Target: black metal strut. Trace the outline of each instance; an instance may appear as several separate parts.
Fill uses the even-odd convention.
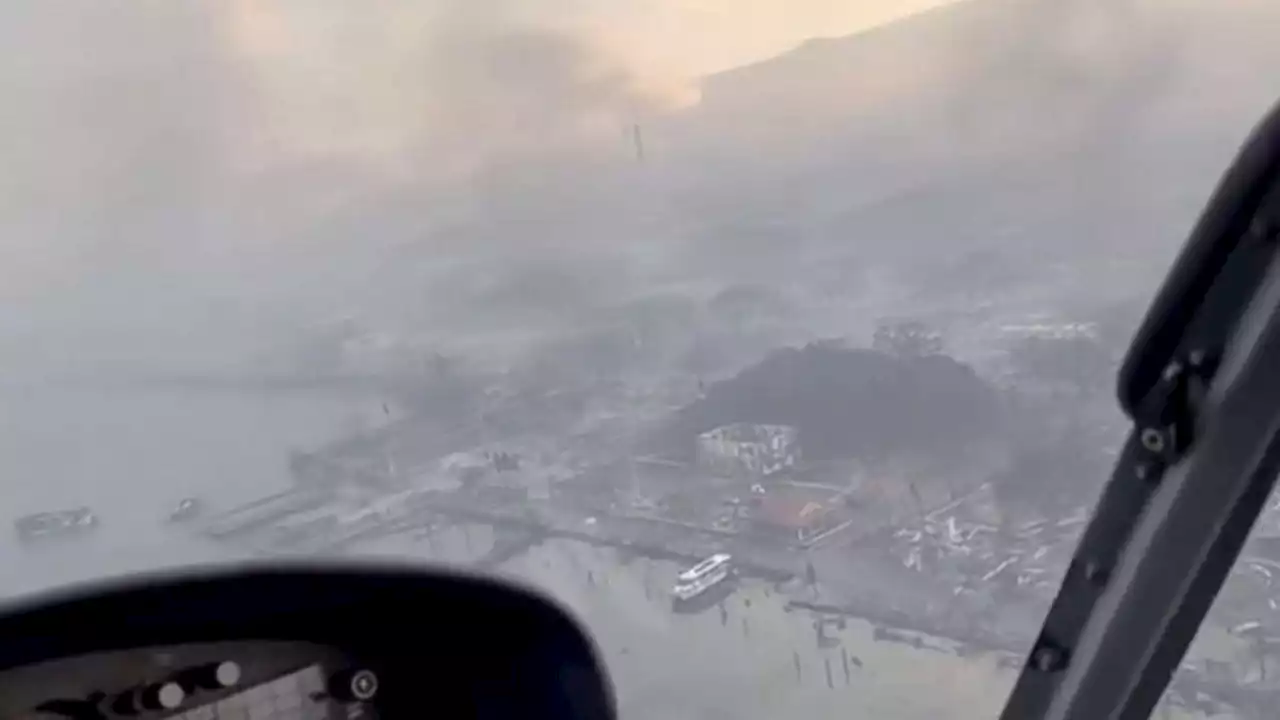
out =
[[[1253,133],[1219,186],[1145,318],[1120,372],[1119,400],[1134,425],[1003,712],[1001,720],[1137,720],[1149,717],[1225,580],[1272,489],[1280,466],[1280,244],[1280,114],[1275,108]]]

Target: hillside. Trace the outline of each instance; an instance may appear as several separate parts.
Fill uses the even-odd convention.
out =
[[[965,0],[870,31],[845,38],[811,40],[783,56],[706,78],[702,103],[682,123],[727,140],[786,138],[785,144],[838,149],[849,143],[871,151],[870,142],[888,143],[893,153],[907,151],[914,159],[942,161],[989,157],[992,152],[1022,153],[1028,147],[1083,140],[1082,136],[1168,129],[1158,135],[1218,125],[1237,117],[1249,124],[1277,89],[1267,71],[1280,52],[1256,27],[1280,19],[1280,8],[1260,0],[1229,0],[1211,5],[1176,0],[1159,3],[1082,0]],[[1211,82],[1231,77],[1234,88]]]
[[[841,246],[868,259],[903,265],[947,263],[972,252],[998,252],[1032,271],[1050,261],[1090,267],[1123,264],[1115,284],[1148,286],[1174,251],[1234,149],[1280,89],[1269,75],[1280,59],[1280,48],[1255,29],[1280,20],[1280,6],[1256,0],[1217,3],[967,0],[856,36],[811,41],[778,58],[709,77],[699,107],[659,125],[651,144],[673,156],[667,169],[684,207],[716,239],[746,235],[756,227],[775,237],[802,237],[812,249]],[[722,243],[711,241],[703,264],[732,265],[733,271],[751,271],[749,259],[724,260]],[[770,272],[782,272],[778,261],[803,254],[791,243],[783,253],[763,253]]]
[[[708,293],[742,282],[792,291],[811,337],[856,335],[877,317],[983,305],[1014,313],[1092,312],[1149,295],[1225,165],[1260,113],[1280,92],[1269,71],[1280,62],[1280,47],[1259,30],[1280,21],[1280,7],[1267,0],[1226,0],[1209,5],[1191,0],[965,0],[856,36],[811,41],[780,57],[706,78],[700,105],[644,121],[645,160],[636,163],[629,143],[500,168],[430,211],[450,219],[440,236],[476,255],[441,272],[440,254],[427,242],[411,243],[378,271],[379,313],[406,316],[405,326],[428,326],[451,341],[469,332],[502,339],[574,330],[596,311],[644,294],[694,286]],[[364,207],[360,219],[411,216],[421,209],[410,193],[403,206],[379,213]],[[544,276],[553,292],[511,294],[529,272]]]

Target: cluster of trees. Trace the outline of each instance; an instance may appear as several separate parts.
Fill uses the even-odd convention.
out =
[[[873,460],[897,455],[951,457],[960,449],[994,438],[1003,429],[1003,409],[997,391],[969,367],[942,354],[905,358],[875,350],[842,348],[829,343],[814,343],[803,348],[778,350],[730,379],[710,384],[703,396],[676,415],[662,433],[664,446],[653,449],[660,454],[684,447],[691,453],[694,436],[709,429],[738,422],[787,425],[798,429],[806,457],[816,461],[847,458]]]

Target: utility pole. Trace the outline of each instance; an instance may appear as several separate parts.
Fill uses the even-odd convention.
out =
[[[632,127],[632,132],[633,142],[637,160],[643,162],[645,158],[643,139],[640,125],[636,122]]]

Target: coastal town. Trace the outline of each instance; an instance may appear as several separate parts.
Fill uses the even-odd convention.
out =
[[[1004,323],[991,330],[998,352],[971,366],[948,353],[947,339],[958,331],[925,321],[893,319],[878,324],[868,341],[824,340],[768,351],[758,362],[726,372],[661,378],[622,363],[615,374],[584,369],[581,346],[566,347],[563,361],[471,376],[441,356],[431,358],[409,392],[387,399],[379,420],[334,442],[288,455],[292,487],[233,508],[188,504],[169,521],[240,553],[270,557],[363,554],[392,538],[408,538],[421,558],[500,574],[516,559],[547,543],[570,542],[598,548],[618,559],[649,558],[673,569],[664,577],[645,577],[645,596],[677,613],[727,613],[751,587],[766,587],[793,613],[811,618],[818,647],[841,645],[836,677],[868,658],[845,649],[830,630],[852,622],[869,624],[872,640],[1011,669],[1019,665],[1087,521],[1091,495],[1105,477],[1123,434],[1105,384],[1105,371],[1118,357],[1096,321]],[[1267,673],[1280,629],[1273,575],[1280,570],[1278,507],[1266,517],[1215,615],[1210,651],[1192,653],[1168,703],[1194,713],[1249,712],[1280,692]],[[605,581],[586,570],[587,585]],[[1081,370],[1102,367],[1102,378]]]

